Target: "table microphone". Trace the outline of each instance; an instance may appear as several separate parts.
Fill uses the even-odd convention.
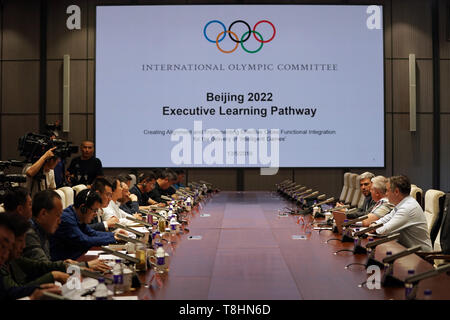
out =
[[[379,240],[367,243],[366,248],[374,248],[379,245],[384,243],[396,240],[400,237],[400,233],[396,233],[391,235],[390,235],[382,239],[379,239]]]
[[[375,230],[381,227],[382,225],[383,227],[383,223],[381,223],[376,225],[375,225],[371,227],[369,227],[365,229],[354,233],[353,235],[357,237],[362,236],[362,235]]]
[[[146,245],[147,244],[137,239],[134,239],[123,235],[118,233],[117,236],[120,239],[127,242],[131,242],[133,243]]]
[[[339,210],[350,208],[350,205],[345,205],[341,206],[337,206],[330,209],[328,211],[332,212],[333,211],[341,211]]]
[[[144,237],[145,235],[145,234],[136,230],[134,230],[134,229],[119,223],[118,223],[115,225],[119,228],[123,229],[132,233],[136,234],[136,236],[140,237]]]
[[[331,202],[335,201],[335,199],[336,198],[333,197],[329,198],[316,204],[316,206],[319,206],[330,203]]]
[[[101,249],[106,252],[116,256],[120,258],[124,259],[136,264],[140,262],[140,260],[136,258],[131,256],[111,249],[104,246],[102,246]]]
[[[303,197],[303,199],[307,199],[315,196],[320,193],[318,192],[320,191],[316,191],[314,192],[309,194]]]
[[[311,192],[312,192],[313,189],[308,189],[304,191],[294,195],[299,196],[303,196],[301,195],[307,194]]]
[[[101,273],[97,272],[90,271],[82,268],[81,270],[80,268],[80,274],[84,277],[86,277],[96,279],[104,278],[105,280],[105,284],[112,284],[113,282],[113,280],[109,278],[104,277]]]
[[[408,255],[410,255],[418,251],[420,251],[421,247],[422,246],[418,245],[413,247],[412,247],[398,253],[394,255],[387,257],[386,256],[383,260],[383,263],[393,263],[399,258],[404,257]]]
[[[346,227],[360,221],[362,221],[368,218],[368,215],[366,215],[359,217],[360,218],[353,219],[343,223],[342,226],[345,227]]]
[[[153,227],[153,225],[145,221],[140,220],[133,217],[127,216],[126,215],[126,219],[127,219],[134,222],[141,224],[147,227]]]
[[[419,245],[414,247],[410,248],[391,256],[386,257],[382,260],[385,266],[383,277],[381,283],[385,287],[402,287],[404,284],[404,282],[393,275],[394,271],[394,263],[396,259],[412,254],[420,250],[421,246]]]
[[[450,264],[446,264],[440,266],[435,269],[430,270],[413,276],[409,277],[404,280],[405,284],[412,284],[413,286],[412,290],[406,295],[406,299],[408,300],[412,300],[416,298],[416,295],[419,281],[432,277],[436,276],[442,273],[450,271]]]

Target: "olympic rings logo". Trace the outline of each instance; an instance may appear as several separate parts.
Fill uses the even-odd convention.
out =
[[[203,32],[206,39],[207,40],[212,43],[215,43],[220,52],[227,53],[233,53],[238,47],[240,43],[242,49],[248,53],[256,53],[260,51],[265,43],[267,43],[273,40],[276,34],[276,28],[270,21],[266,20],[262,20],[258,22],[254,25],[253,30],[251,29],[249,24],[242,20],[237,20],[230,24],[228,31],[222,22],[218,20],[210,20],[205,26]],[[261,34],[255,30],[257,26],[264,23],[268,23],[273,29],[273,34],[268,40],[264,40]],[[223,31],[218,34],[215,40],[208,38],[206,31],[209,25],[214,24],[212,23],[217,23],[223,27]],[[249,29],[240,38],[230,29],[237,23],[243,24]],[[245,47],[244,44],[250,37],[252,33],[256,41],[260,43],[260,45],[256,50],[250,50]],[[232,41],[235,42],[234,48],[230,50],[225,50],[220,47],[219,43],[224,40],[227,34]]]

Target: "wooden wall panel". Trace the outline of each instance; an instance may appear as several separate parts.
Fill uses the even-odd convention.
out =
[[[7,0],[2,2],[4,10],[3,17],[3,54],[2,58],[10,60],[27,59],[39,59],[40,51],[39,41],[40,37],[40,5],[39,1],[16,0]]]
[[[441,102],[440,108],[441,112],[445,112],[449,113],[450,111],[450,60],[440,60],[440,104]]]
[[[390,60],[385,60],[385,112],[392,112],[393,110],[392,103],[393,105],[393,98],[392,93],[393,89],[392,85],[393,79],[393,70],[392,72],[393,66],[393,61],[389,59]]]
[[[275,190],[275,184],[287,179],[292,179],[293,174],[293,169],[283,169],[281,167],[276,175],[263,175],[265,176],[260,175],[260,169],[244,169],[244,190],[258,191],[269,190]]]
[[[417,58],[432,58],[431,21],[431,1],[414,0],[402,1],[397,0],[392,2],[393,38],[393,58],[408,58],[409,53],[415,53]]]
[[[440,179],[441,187],[440,189],[446,192],[450,192],[450,114],[441,114],[441,139],[440,143],[441,147],[441,172]]]
[[[7,160],[11,159],[24,160],[24,157],[19,157],[18,146],[18,138],[30,132],[37,132],[39,124],[38,123],[38,115],[2,115],[1,120],[1,150],[2,160]]]
[[[237,190],[237,169],[224,169],[220,168],[216,169],[212,168],[213,169],[188,169],[188,181],[195,181],[204,180],[211,183],[216,186],[222,190],[233,191]]]
[[[409,132],[409,116],[404,114],[394,114],[393,122],[394,122],[393,130],[394,140],[394,175],[405,174],[411,179],[411,182],[419,186],[424,190],[432,188],[432,162],[433,120],[431,114],[423,114],[417,115],[417,132]]]
[[[3,61],[2,68],[2,113],[39,113],[39,61]]]
[[[439,38],[440,48],[440,59],[450,59],[450,42],[448,38],[450,35],[450,31],[449,27],[450,21],[450,2],[447,0],[439,0],[439,22],[440,26],[439,30],[440,40]]]
[[[344,169],[295,169],[294,174],[296,182],[303,185],[307,185],[309,187],[318,190],[322,193],[326,193],[327,197],[339,197],[343,184],[343,179]]]

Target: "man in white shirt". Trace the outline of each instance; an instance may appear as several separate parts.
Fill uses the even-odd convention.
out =
[[[127,216],[132,217],[138,219],[142,219],[142,215],[138,214],[131,215],[119,208],[120,204],[118,200],[123,197],[123,190],[119,179],[116,178],[115,177],[111,183],[113,187],[112,192],[112,197],[107,207],[103,209],[103,214],[102,219],[105,221],[113,217],[119,218],[119,223],[125,225],[129,225],[136,223],[126,218]]]
[[[423,251],[431,251],[432,249],[430,237],[425,216],[422,209],[415,199],[410,196],[411,185],[409,179],[405,176],[392,176],[388,181],[386,185],[387,191],[386,195],[390,203],[395,205],[394,209],[388,214],[382,218],[376,221],[376,224],[383,223],[383,226],[376,230],[377,234],[387,235],[393,233],[400,233],[399,243],[408,248],[419,245]]]

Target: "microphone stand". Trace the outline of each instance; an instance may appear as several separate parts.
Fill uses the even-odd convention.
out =
[[[383,269],[384,265],[384,264],[379,261],[375,259],[375,250],[377,245],[384,243],[398,239],[400,235],[399,232],[388,237],[373,242],[369,242],[366,246],[366,250],[369,254],[367,258],[366,263],[362,264],[363,263],[351,263],[346,266],[345,269],[350,269],[348,268],[352,265],[364,265],[366,270],[370,265],[375,265]]]
[[[411,287],[408,293],[405,289],[405,298],[408,300],[412,300],[416,299],[416,296],[419,282],[424,279],[432,277],[440,274],[446,272],[450,271],[450,264],[447,264],[443,265],[438,267],[438,268],[427,271],[420,274],[409,277],[405,279],[405,285],[408,284],[412,284],[412,289]]]
[[[394,271],[394,263],[397,259],[414,253],[420,250],[421,248],[419,245],[414,247],[410,248],[403,251],[394,255],[384,258],[383,260],[384,266],[385,264],[384,272],[381,283],[385,287],[400,287],[404,285],[404,281],[401,280],[393,275]]]
[[[352,250],[348,249],[343,249],[339,250],[334,253],[335,255],[340,252],[349,251],[347,252],[352,252],[355,254],[366,254],[367,252],[366,248],[364,248],[361,244],[361,238],[367,233],[375,230],[381,227],[384,224],[380,224],[364,229],[365,230],[355,232],[353,235],[355,238],[352,237],[354,243],[354,247]],[[356,222],[361,220],[365,220],[368,216],[363,216],[343,223],[343,227],[344,226],[348,227],[352,222]],[[350,230],[351,233],[351,230],[349,228],[345,230]]]

